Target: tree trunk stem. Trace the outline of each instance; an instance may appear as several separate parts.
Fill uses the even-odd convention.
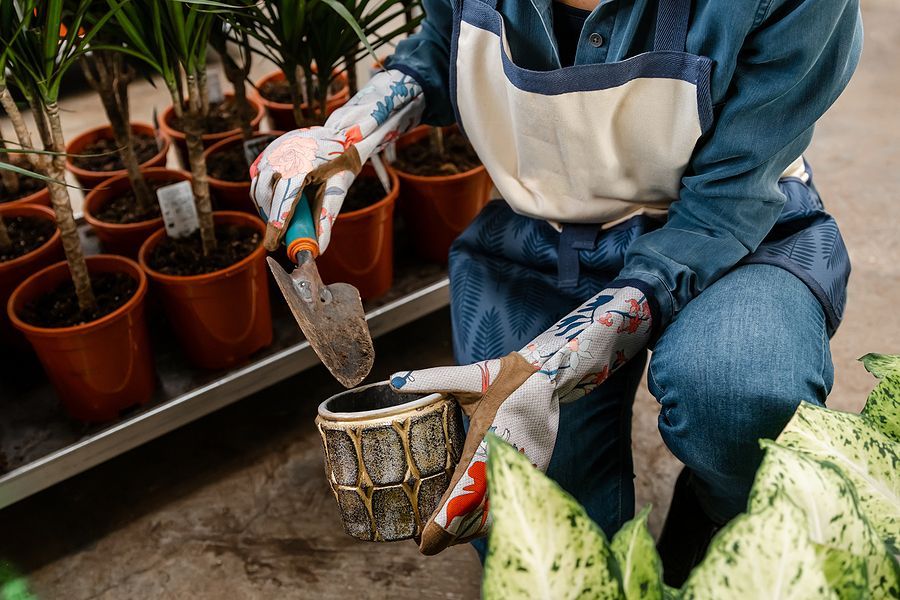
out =
[[[192,183],[198,215],[203,251],[206,256],[216,248],[216,241],[213,214],[209,189],[206,163],[203,154],[202,133],[199,122],[202,117],[202,104],[198,80],[194,75],[188,75],[188,113],[185,121],[185,134],[192,177]]]
[[[12,246],[12,242],[10,237],[8,231],[6,224],[2,217],[0,217],[0,249],[7,249]]]

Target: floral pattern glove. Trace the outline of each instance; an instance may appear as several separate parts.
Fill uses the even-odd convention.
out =
[[[606,289],[568,315],[521,350],[502,358],[459,367],[442,367],[393,374],[391,386],[404,392],[428,393],[439,392],[453,394],[471,420],[462,456],[439,506],[424,528],[420,543],[421,553],[434,554],[452,544],[464,542],[486,534],[490,526],[488,508],[486,474],[487,447],[483,436],[491,430],[525,454],[538,469],[546,472],[555,444],[559,420],[559,404],[581,398],[603,382],[645,346],[650,336],[652,320],[650,306],[643,292],[633,287]]]
[[[261,214],[268,222],[264,245],[270,251],[277,249],[303,189],[309,185],[318,185],[315,198],[309,198],[314,214],[318,214],[317,232],[319,251],[324,252],[330,240],[331,230],[349,188],[364,163],[388,144],[420,122],[424,106],[423,88],[413,79],[397,70],[380,71],[345,105],[331,114],[324,126],[296,130],[280,136],[259,155],[250,168],[251,179],[251,195]]]

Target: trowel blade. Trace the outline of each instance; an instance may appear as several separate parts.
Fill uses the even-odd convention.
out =
[[[374,361],[374,348],[359,293],[355,287],[345,283],[338,283],[325,286],[313,261],[309,261],[293,270],[290,275],[271,257],[266,258],[275,280],[292,313],[306,338],[323,363],[341,384],[348,388],[358,385],[369,374]]]

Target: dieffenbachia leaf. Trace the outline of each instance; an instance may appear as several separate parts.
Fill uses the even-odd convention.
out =
[[[894,441],[900,443],[900,372],[886,374],[870,394],[862,413],[881,432]]]
[[[745,600],[813,600],[839,598],[827,581],[822,559],[807,534],[805,518],[801,509],[783,495],[778,493],[769,504],[760,510],[738,516],[714,538],[705,558],[689,577],[682,590],[682,598],[700,600],[734,598]]]
[[[490,508],[493,523],[485,566],[482,594],[486,600],[512,600],[522,598],[545,598],[559,600],[579,598],[587,599],[622,598],[622,591],[611,549],[603,533],[578,503],[554,482],[534,468],[525,455],[494,435],[489,437],[488,477]]]
[[[652,508],[648,505],[633,519],[624,524],[611,540],[611,548],[618,564],[623,588],[626,600],[659,600],[663,599],[661,562],[655,547],[655,543],[647,527],[647,520]]]
[[[866,369],[876,377],[880,379],[891,373],[900,374],[900,355],[886,355],[874,353],[869,353],[859,359],[864,365]]]
[[[778,444],[788,447],[820,460],[831,462],[854,484],[862,511],[878,533],[893,549],[900,544],[900,445],[877,430],[863,416],[831,410],[806,403],[801,403],[794,416],[776,440]]]
[[[861,600],[887,597],[877,596],[870,592],[865,558],[832,547],[814,544],[817,553],[827,580],[831,588],[841,600]]]
[[[806,516],[809,539],[814,543],[837,552],[830,560],[850,561],[839,554],[846,553],[854,556],[866,571],[868,581],[867,594],[874,599],[900,598],[900,578],[895,571],[896,563],[886,546],[861,510],[854,485],[833,463],[821,461],[800,452],[781,446],[765,439],[761,444],[766,452],[750,493],[749,511],[757,511],[769,506],[781,493],[802,509]],[[838,587],[850,595],[856,584],[851,580]]]

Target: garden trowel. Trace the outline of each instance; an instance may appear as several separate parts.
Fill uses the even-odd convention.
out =
[[[267,258],[270,269],[292,313],[306,338],[323,363],[341,384],[348,388],[358,385],[369,374],[374,361],[374,349],[358,289],[347,283],[323,284],[314,261],[318,253],[315,229],[308,200],[304,192],[299,200],[285,234],[288,256],[297,266],[290,275],[271,257]]]

